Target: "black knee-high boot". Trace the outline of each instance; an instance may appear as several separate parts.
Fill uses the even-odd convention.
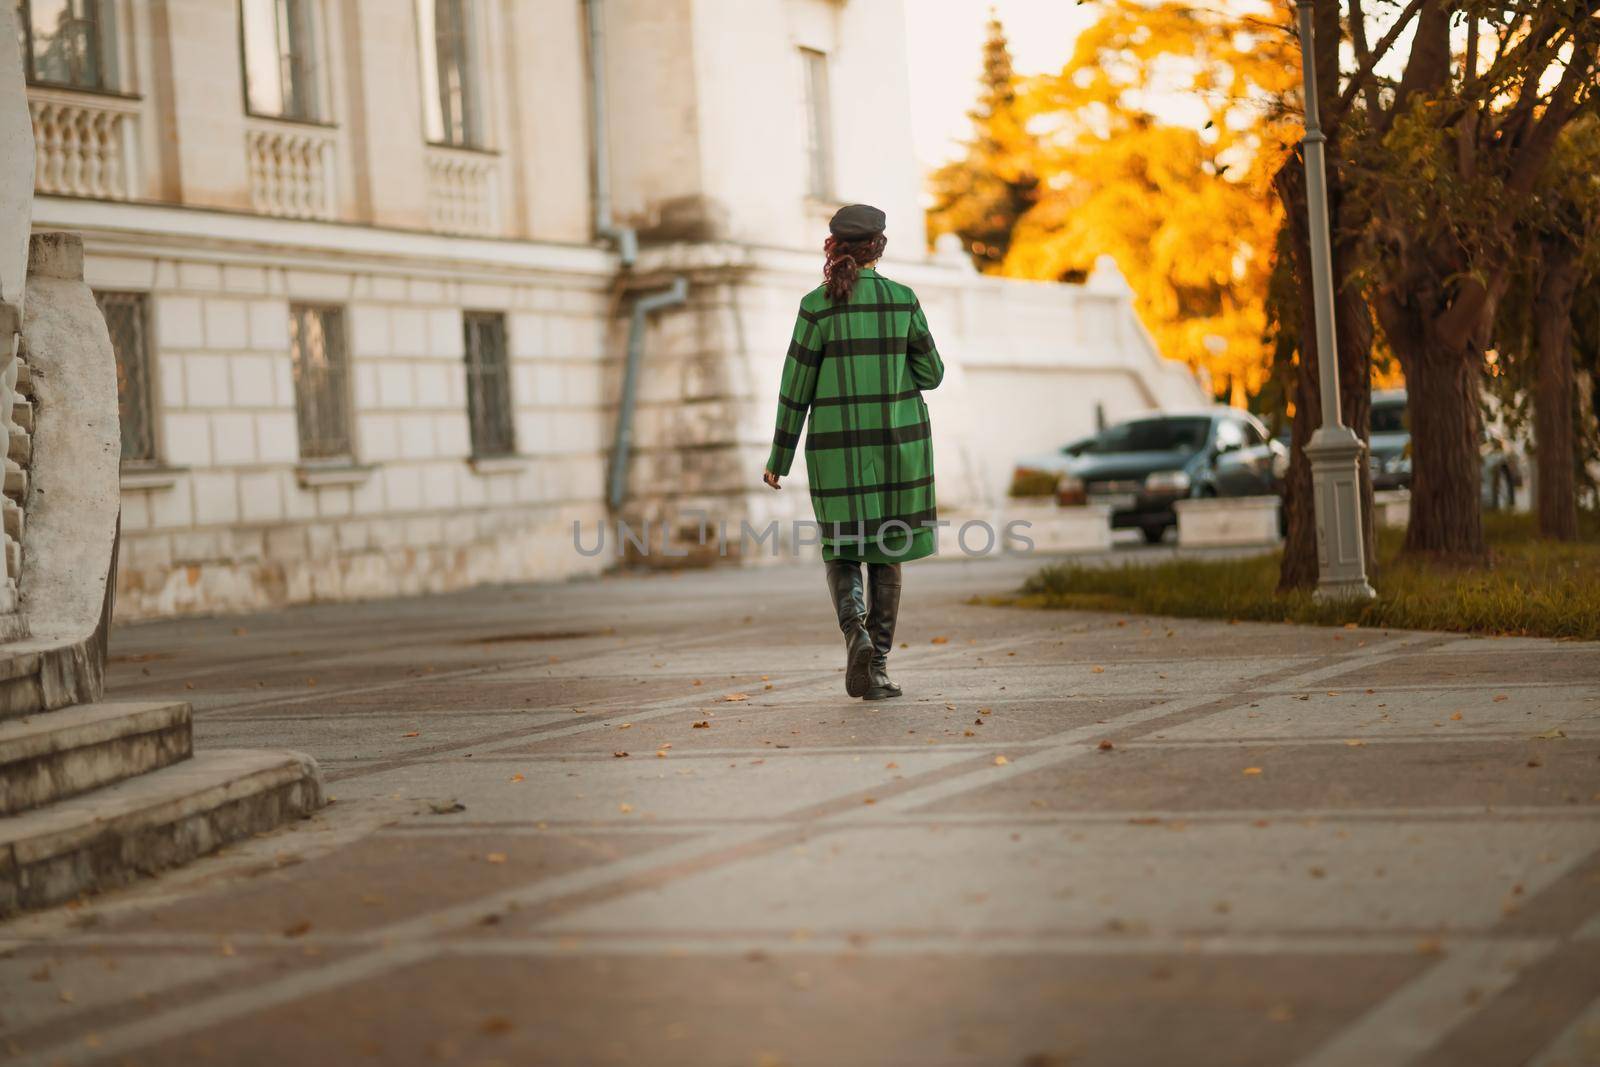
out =
[[[866,611],[860,563],[853,560],[838,559],[826,563],[826,574],[830,592],[847,649],[847,666],[845,680],[847,694],[853,697],[863,696],[869,689],[869,670],[873,652],[873,645],[865,627]]]
[[[901,592],[901,569],[899,564],[867,564],[870,604],[865,624],[873,648],[865,699],[873,700],[902,696],[902,689],[890,679],[886,671],[886,658],[892,649]]]

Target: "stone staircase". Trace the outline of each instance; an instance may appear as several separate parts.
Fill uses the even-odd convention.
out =
[[[103,319],[82,276],[82,245],[73,234],[34,235],[28,258],[25,313],[0,300],[0,429],[10,440],[3,485],[0,568],[0,917],[123,884],[310,813],[324,802],[315,761],[296,752],[240,750],[194,753],[190,706],[183,702],[102,702],[107,637],[114,601],[120,454],[115,363]]]

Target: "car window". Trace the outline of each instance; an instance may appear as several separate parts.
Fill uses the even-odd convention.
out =
[[[1097,453],[1156,452],[1172,451],[1195,452],[1204,447],[1209,430],[1210,420],[1205,417],[1178,417],[1137,420],[1108,427],[1085,451]]]
[[[1240,426],[1244,435],[1246,447],[1252,447],[1257,446],[1265,443],[1267,439],[1263,431],[1254,423],[1247,421],[1240,421]]]
[[[1369,421],[1370,431],[1374,433],[1403,433],[1408,432],[1407,408],[1405,402],[1390,402],[1374,403],[1371,408]]]

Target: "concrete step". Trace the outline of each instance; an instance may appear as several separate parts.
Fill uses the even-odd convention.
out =
[[[8,458],[24,466],[30,462],[32,454],[32,438],[28,433],[19,429],[14,429],[10,435],[8,454]]]
[[[0,821],[0,917],[27,908],[47,906],[114,887],[206,854],[229,842],[267,830],[316,810],[324,802],[320,773],[310,756],[283,750],[214,750],[134,778]]]
[[[32,435],[34,428],[34,411],[32,401],[19,398],[14,401],[12,412],[13,424]]]
[[[0,723],[0,816],[13,815],[188,759],[192,751],[191,706],[183,702],[150,703],[102,703],[82,705]]]

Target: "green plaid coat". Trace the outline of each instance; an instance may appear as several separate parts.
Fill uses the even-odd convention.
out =
[[[945,370],[913,290],[864,268],[848,300],[834,305],[820,286],[802,299],[782,377],[774,440],[766,468],[781,476],[788,474],[809,412],[805,457],[811,497],[826,559],[848,558],[874,562],[899,562],[932,554],[934,545],[935,495],[930,419],[921,392],[938,387]]]

